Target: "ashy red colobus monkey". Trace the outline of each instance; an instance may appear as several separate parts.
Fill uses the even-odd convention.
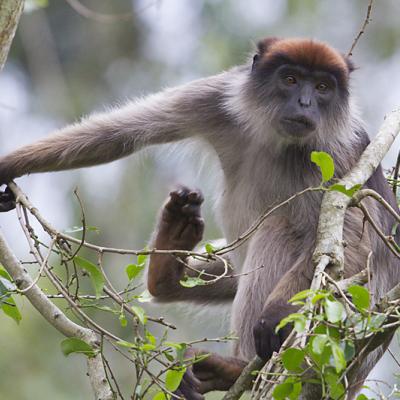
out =
[[[309,159],[312,150],[329,152],[335,160],[337,179],[352,168],[367,145],[368,138],[352,105],[349,89],[349,76],[353,68],[349,60],[324,43],[311,40],[270,38],[261,41],[253,61],[213,76],[170,89],[106,113],[92,115],[73,125],[67,126],[54,135],[22,148],[0,159],[0,184],[27,173],[63,170],[110,162],[153,144],[168,143],[194,136],[210,144],[218,156],[224,179],[223,186],[220,190],[217,212],[226,239],[231,242],[247,229],[268,206],[282,200],[307,187],[318,185],[321,176]],[[266,358],[279,348],[287,332],[274,334],[275,325],[292,310],[286,301],[294,294],[309,287],[313,272],[311,260],[322,194],[308,193],[275,212],[254,235],[250,241],[233,251],[230,257],[236,272],[254,271],[235,279],[221,279],[216,285],[202,286],[189,289],[181,286],[179,281],[185,272],[181,263],[166,255],[152,255],[148,276],[148,289],[160,301],[232,301],[232,328],[239,338],[234,350],[234,357],[227,359],[214,354],[194,366],[186,375],[177,393],[188,399],[203,399],[202,393],[212,390],[226,390],[235,380],[246,362],[256,354]],[[346,215],[344,236],[347,244],[345,252],[345,275],[350,276],[365,268],[368,254],[372,251],[372,290],[375,300],[400,280],[400,264],[368,225],[364,226],[361,211],[350,208]],[[203,223],[200,216],[201,192],[182,188],[172,193],[162,211],[154,241],[156,248],[173,248],[192,249],[202,237]],[[365,186],[377,191],[395,208],[395,200],[385,181],[382,171],[379,167]],[[383,232],[389,234],[395,222],[378,204],[368,203],[369,211]],[[351,397],[385,349],[379,347],[359,370],[351,390]],[[204,266],[206,270],[218,273],[222,267],[217,263]]]

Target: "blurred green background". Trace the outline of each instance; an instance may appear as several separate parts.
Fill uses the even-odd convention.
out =
[[[49,0],[45,8],[36,8],[34,2],[28,2],[5,68],[0,75],[0,137],[1,155],[21,145],[36,140],[94,110],[101,110],[139,96],[220,71],[245,60],[251,53],[258,38],[269,36],[302,36],[325,40],[343,52],[347,52],[365,17],[368,0],[297,0],[81,0],[83,4],[95,13],[85,17],[70,6],[77,1]],[[175,146],[154,148],[112,164],[75,171],[36,175],[19,179],[18,183],[47,218],[61,230],[80,224],[79,206],[71,191],[77,186],[85,206],[87,223],[100,228],[101,234],[91,234],[91,240],[104,245],[141,249],[147,242],[154,225],[158,208],[172,187],[178,183],[200,187],[205,194],[206,238],[211,239],[221,236],[213,216],[212,208],[218,173],[211,158],[205,158],[201,147],[188,143],[183,148]],[[75,355],[65,359],[60,350],[61,336],[52,328],[24,300],[19,302],[24,317],[19,325],[0,313],[0,399],[90,399],[91,395],[84,358]],[[354,73],[352,85],[368,130],[372,136],[383,120],[384,114],[400,104],[400,2],[396,0],[375,1],[371,21],[354,52],[354,60],[359,69]],[[164,316],[180,328],[172,337],[190,340],[227,334],[229,330],[229,307],[165,305],[148,305],[149,314]],[[12,247],[22,260],[29,259],[28,249],[14,212],[0,216],[0,225]],[[371,382],[379,379],[393,384],[398,367],[387,354],[370,376]],[[117,287],[125,282],[124,266],[135,260],[113,257],[106,261],[114,283]],[[112,357],[125,394],[133,387],[132,369],[120,358]],[[112,330],[129,340],[129,334],[114,321],[107,321]],[[387,168],[394,164],[398,141],[383,163]],[[230,345],[213,345],[212,349],[228,353]],[[124,14],[124,18],[102,18],[103,14],[111,15]],[[397,352],[397,344],[392,344],[393,351]],[[389,391],[383,384],[379,390]]]

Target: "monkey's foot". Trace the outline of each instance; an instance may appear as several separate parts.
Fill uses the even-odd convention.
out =
[[[227,391],[234,383],[240,375],[243,369],[247,363],[245,361],[231,357],[222,357],[217,354],[198,349],[188,349],[185,354],[185,359],[195,361],[192,365],[188,366],[182,381],[176,393],[188,400],[204,400],[203,394],[213,391]],[[202,356],[206,358],[196,361],[196,357]]]
[[[159,226],[159,230],[156,239],[156,248],[191,250],[197,245],[202,238],[204,230],[204,222],[201,216],[201,205],[204,199],[202,193],[198,190],[192,190],[186,187],[182,186],[171,192],[169,197],[162,211]]]
[[[0,212],[6,212],[11,210],[15,208],[15,199],[14,195],[11,191],[8,186],[7,187],[4,192],[0,190]]]

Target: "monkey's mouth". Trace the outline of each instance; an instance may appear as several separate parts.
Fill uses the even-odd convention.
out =
[[[316,130],[316,123],[312,120],[306,117],[302,116],[296,117],[285,117],[281,119],[280,124],[285,134],[291,137],[298,138],[303,138],[307,136]]]

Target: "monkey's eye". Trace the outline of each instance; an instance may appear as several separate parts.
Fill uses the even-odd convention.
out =
[[[293,85],[297,83],[297,81],[295,77],[291,75],[288,75],[284,77],[284,80],[287,85]]]
[[[326,83],[322,82],[321,82],[316,85],[316,88],[319,92],[324,93],[328,91],[329,87]]]

